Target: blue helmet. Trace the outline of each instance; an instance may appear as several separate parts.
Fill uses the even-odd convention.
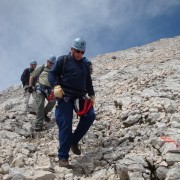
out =
[[[85,51],[86,49],[86,41],[81,38],[76,38],[73,43],[71,47],[73,48],[81,51]]]
[[[33,60],[32,61],[31,59],[30,64],[35,65],[37,65],[37,61]]]
[[[47,59],[53,63],[57,62],[56,61],[56,56],[54,55],[50,55],[49,59]]]

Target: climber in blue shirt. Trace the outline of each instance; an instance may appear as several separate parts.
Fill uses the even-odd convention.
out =
[[[86,49],[86,42],[81,38],[76,38],[73,43],[71,47],[71,51],[68,55],[64,56],[60,56],[49,73],[48,79],[51,85],[54,89],[54,94],[57,100],[57,104],[55,112],[56,123],[57,123],[59,130],[59,148],[58,152],[59,162],[59,166],[66,167],[70,167],[68,159],[70,148],[74,154],[80,155],[81,151],[78,145],[79,142],[87,132],[93,123],[95,119],[95,114],[93,106],[95,101],[95,94],[92,82],[91,76],[91,72],[87,63],[86,58],[83,57]],[[80,117],[79,123],[76,128],[74,132],[72,132],[73,109],[75,110]],[[79,110],[77,107],[75,101],[78,100]],[[88,98],[85,96],[88,95]]]

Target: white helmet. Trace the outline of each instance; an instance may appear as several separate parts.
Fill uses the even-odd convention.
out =
[[[73,48],[81,51],[85,51],[86,49],[86,41],[81,38],[76,38],[73,43],[71,47]]]
[[[50,55],[49,59],[47,59],[53,63],[57,62],[56,61],[56,56],[54,55]]]
[[[37,61],[33,60],[32,61],[31,59],[30,64],[35,65],[37,65]]]

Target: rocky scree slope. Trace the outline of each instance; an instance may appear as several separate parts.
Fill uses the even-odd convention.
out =
[[[30,180],[59,179],[77,179],[81,180],[85,179],[120,180],[176,180],[180,179],[180,90],[180,37],[165,39],[142,46],[122,51],[95,56],[92,60],[94,69],[93,78],[96,94],[96,103],[95,108],[97,116],[96,120],[88,133],[81,142],[80,145],[83,152],[81,156],[76,156],[70,153],[70,161],[73,166],[73,169],[62,168],[58,166],[57,152],[58,144],[58,130],[55,123],[53,111],[50,115],[53,121],[46,124],[45,130],[39,133],[32,132],[32,127],[35,117],[31,114],[26,115],[22,112],[23,106],[23,91],[20,85],[13,86],[5,90],[0,93],[0,179],[11,179],[15,180],[24,179]],[[76,125],[78,121],[75,116],[74,125]]]

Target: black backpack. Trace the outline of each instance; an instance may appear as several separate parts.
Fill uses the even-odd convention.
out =
[[[85,62],[87,68],[90,72],[91,75],[93,72],[92,62],[87,59],[85,58],[87,57],[83,57],[83,61]],[[64,67],[66,62],[68,58],[68,56],[66,55],[62,57],[64,58],[63,61],[63,73],[64,71]]]
[[[21,80],[24,88],[25,85],[29,85],[29,81],[30,73],[34,71],[33,70],[29,68],[26,68],[23,72],[21,76]]]

